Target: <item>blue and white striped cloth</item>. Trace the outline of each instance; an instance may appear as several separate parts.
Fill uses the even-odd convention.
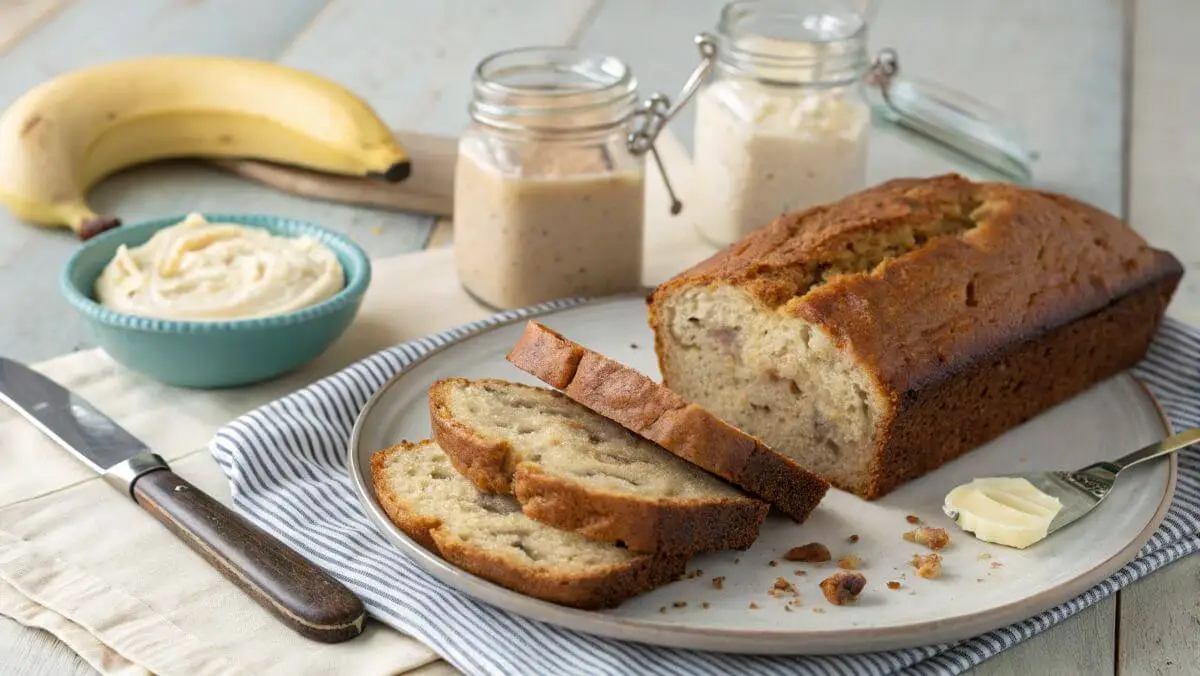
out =
[[[373,617],[425,643],[466,674],[712,674],[957,674],[1085,609],[1127,585],[1200,548],[1200,452],[1193,448],[1182,453],[1176,496],[1165,521],[1132,563],[1080,596],[1045,613],[957,644],[928,646],[875,654],[799,657],[743,656],[667,649],[589,636],[524,618],[477,601],[434,580],[390,545],[360,510],[346,471],[346,446],[357,413],[372,393],[421,355],[489,325],[524,316],[532,311],[517,311],[384,350],[332,376],[237,419],[216,434],[210,449],[231,482],[235,505],[252,520],[343,581],[363,598]],[[1137,374],[1159,398],[1176,429],[1200,426],[1200,331],[1168,319]],[[566,306],[570,301],[542,307]]]

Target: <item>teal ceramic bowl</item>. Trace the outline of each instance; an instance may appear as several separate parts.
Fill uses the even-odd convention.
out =
[[[324,302],[292,313],[257,319],[204,322],[153,319],[113,311],[96,302],[93,289],[97,278],[122,244],[134,246],[144,243],[158,230],[183,221],[184,215],[122,226],[87,241],[69,260],[61,276],[61,288],[67,300],[86,321],[98,345],[123,366],[167,384],[193,388],[220,388],[240,386],[267,380],[295,370],[320,355],[348,328],[358,311],[372,274],[367,255],[347,237],[316,225],[278,217],[259,215],[203,214],[212,222],[228,222],[265,229],[277,235],[293,237],[307,235],[315,237],[336,254],[346,274],[344,290]]]

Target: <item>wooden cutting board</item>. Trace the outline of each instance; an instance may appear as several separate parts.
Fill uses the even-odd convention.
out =
[[[408,151],[412,162],[412,174],[400,183],[389,183],[381,180],[328,174],[295,167],[252,160],[213,160],[212,164],[227,171],[286,192],[316,199],[382,208],[391,210],[423,213],[445,218],[452,215],[454,170],[458,139],[451,137],[397,130],[396,136]]]

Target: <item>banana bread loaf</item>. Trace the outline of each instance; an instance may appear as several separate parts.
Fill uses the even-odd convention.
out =
[[[953,174],[931,178],[893,180],[831,204],[784,216],[657,288],[648,300],[664,384],[841,487],[868,499],[876,498],[1138,362],[1143,357],[1183,271],[1172,254],[1150,248],[1138,234],[1113,216],[1064,196],[1000,183],[975,183]]]

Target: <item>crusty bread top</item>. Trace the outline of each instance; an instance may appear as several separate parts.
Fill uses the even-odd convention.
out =
[[[650,297],[652,324],[656,326],[661,301],[691,286],[730,285],[743,289],[768,307],[822,326],[841,345],[847,345],[893,397],[940,379],[1015,342],[1021,342],[1101,308],[1143,284],[1182,274],[1182,265],[1169,253],[1149,248],[1138,234],[1115,217],[1067,197],[1001,183],[977,183],[953,174],[924,179],[896,179],[833,203],[784,216],[659,287]]]

